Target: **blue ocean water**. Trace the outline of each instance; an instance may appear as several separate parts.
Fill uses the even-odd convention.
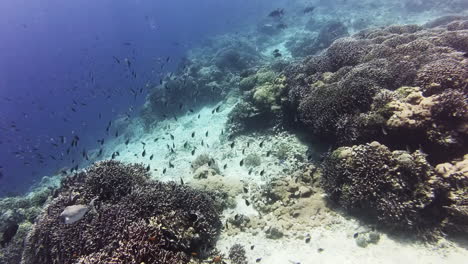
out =
[[[240,29],[259,20],[260,16],[277,5],[283,6],[288,1],[218,1],[214,0],[192,1],[107,0],[101,1],[68,1],[48,0],[44,1],[1,1],[0,33],[1,37],[0,62],[0,138],[1,146],[0,161],[1,173],[0,195],[22,193],[43,176],[54,174],[64,167],[72,167],[83,159],[82,150],[97,146],[97,140],[108,136],[105,130],[108,123],[120,115],[134,116],[139,110],[150,87],[155,86],[164,74],[175,70],[188,50],[200,44],[210,36]],[[70,155],[65,154],[75,135],[79,137],[79,146]],[[136,98],[130,89],[138,93]],[[108,131],[111,135],[117,131]]]
[[[99,0],[62,1],[58,0],[0,1],[0,263],[213,263],[236,264],[259,263],[281,264],[286,263],[464,263],[468,254],[468,124],[468,0]]]

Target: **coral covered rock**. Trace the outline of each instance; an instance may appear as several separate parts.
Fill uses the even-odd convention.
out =
[[[230,248],[229,253],[229,257],[233,264],[246,264],[248,263],[247,260],[245,248],[241,245],[239,244],[235,244]]]
[[[293,117],[316,135],[329,139],[338,145],[370,142],[377,139],[392,148],[404,149],[406,144],[414,149],[419,147],[423,149],[431,162],[447,161],[464,154],[467,146],[466,119],[464,114],[468,109],[466,104],[468,79],[468,62],[465,57],[468,38],[468,31],[464,27],[464,18],[458,17],[456,21],[450,23],[446,21],[437,22],[438,28],[425,28],[415,25],[393,26],[378,29],[364,30],[353,36],[336,40],[322,55],[305,58],[300,62],[289,66],[282,72],[286,77],[287,104],[283,104],[287,116]],[[401,87],[419,87],[417,91],[402,94],[403,88],[391,93]]]
[[[58,195],[49,205],[36,223],[28,237],[22,263],[108,263],[112,262],[125,263],[186,263],[190,260],[191,252],[200,252],[213,246],[220,229],[220,221],[212,200],[205,193],[171,183],[151,182],[143,165],[126,165],[116,161],[105,161],[94,164],[91,168],[66,179],[59,191]],[[73,224],[65,224],[60,216],[66,207],[75,204],[89,204],[90,211]]]
[[[442,177],[446,183],[445,186],[448,193],[448,199],[451,204],[444,207],[447,211],[448,215],[448,219],[444,222],[445,228],[457,234],[461,232],[467,234],[468,232],[468,155],[465,155],[463,159],[461,160],[449,162],[437,165],[435,169],[438,174]]]
[[[332,200],[349,210],[363,212],[374,217],[386,226],[401,230],[411,230],[421,234],[426,234],[443,229],[448,223],[456,225],[449,215],[450,208],[464,210],[463,207],[458,207],[449,200],[447,193],[448,189],[447,184],[454,188],[453,197],[466,191],[464,185],[454,185],[436,174],[433,168],[427,162],[424,155],[418,151],[411,153],[404,151],[391,151],[385,146],[377,142],[373,142],[369,144],[339,148],[329,155],[323,163],[323,174],[322,185]],[[454,213],[463,219],[463,213]]]

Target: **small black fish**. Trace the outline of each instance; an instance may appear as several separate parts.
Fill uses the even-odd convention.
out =
[[[324,249],[323,248],[319,248],[317,249],[318,253],[320,253],[324,251]]]
[[[157,142],[159,139],[160,138],[156,138],[155,137],[154,142]]]
[[[230,145],[231,149],[234,148],[235,142],[232,142]]]
[[[194,138],[195,136],[195,132],[192,132],[191,137]]]
[[[265,172],[263,168],[262,171],[260,173],[261,176],[263,176]]]
[[[261,258],[257,258],[256,261],[256,263],[258,263],[263,259]]]
[[[250,202],[246,199],[245,200],[245,204],[248,206],[250,206]]]
[[[193,149],[191,153],[192,157],[195,153],[195,149]]]
[[[270,157],[271,153],[271,151],[267,151],[266,156],[266,157]]]
[[[119,64],[120,64],[120,60],[115,56],[113,56],[114,60]]]
[[[180,181],[181,185],[184,185],[184,182],[182,178],[180,178]]]
[[[223,169],[225,170],[227,168],[227,164],[224,164]]]
[[[166,168],[164,168],[162,173],[165,174],[166,172]]]
[[[251,245],[250,249],[253,250],[255,246],[256,245]]]
[[[153,153],[150,157],[150,160],[153,160],[154,155]]]
[[[144,150],[141,155],[143,156],[141,157],[145,157],[146,153],[146,150]]]
[[[314,6],[311,6],[304,8],[303,12],[304,14],[309,13],[314,11],[315,7]]]
[[[243,156],[245,153],[245,147],[242,151]]]
[[[283,55],[278,51],[280,50],[276,49],[273,51],[273,56],[276,58],[280,57]]]
[[[220,105],[216,107],[215,110],[217,112],[219,112],[221,105]]]
[[[282,23],[279,24],[275,27],[280,30],[286,29],[288,26],[286,24]],[[281,53],[278,52],[277,54],[281,56]]]
[[[189,109],[189,112],[193,113],[195,111],[193,109]]]
[[[199,120],[201,116],[199,113],[197,117]]]
[[[244,163],[244,159],[242,159],[239,163],[240,166],[242,167]]]
[[[250,170],[249,168],[248,175],[251,175],[253,171],[252,167]]]
[[[353,238],[357,238],[359,234],[360,233],[355,233],[353,236]]]
[[[205,136],[208,137],[209,133],[209,131],[206,131]]]
[[[146,168],[147,173],[149,171],[150,171],[151,168],[149,164]]]
[[[264,141],[262,140],[259,145],[260,148],[262,148],[264,143]]]
[[[268,16],[271,17],[275,18],[280,17],[282,17],[284,14],[284,9],[277,9],[272,11],[271,11]]]
[[[174,168],[175,167],[170,161],[169,164],[169,168]]]
[[[245,187],[243,187],[243,189],[244,193],[248,193],[248,189]]]
[[[131,139],[127,139],[125,142],[125,145],[128,145],[130,140]]]
[[[171,140],[174,140],[174,137],[171,133],[170,136]]]
[[[307,237],[305,240],[305,243],[310,243],[311,239],[311,237]]]

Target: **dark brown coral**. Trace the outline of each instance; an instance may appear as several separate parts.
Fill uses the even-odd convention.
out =
[[[187,263],[192,252],[205,251],[213,246],[221,226],[218,214],[211,199],[204,193],[172,183],[151,182],[143,165],[126,165],[116,161],[105,161],[97,163],[87,170],[65,180],[57,196],[50,204],[35,225],[27,240],[26,249],[23,255],[23,263],[109,263],[113,261],[117,263]],[[77,222],[65,225],[59,217],[65,207],[75,204],[89,205],[90,210]]]

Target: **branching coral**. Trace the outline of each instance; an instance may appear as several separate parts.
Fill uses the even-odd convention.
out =
[[[431,162],[451,159],[464,154],[467,145],[466,120],[463,114],[466,110],[468,62],[464,56],[468,37],[463,18],[456,18],[461,20],[448,23],[453,20],[435,22],[439,27],[430,30],[416,25],[394,26],[378,29],[364,30],[351,37],[337,40],[321,55],[307,58],[300,62],[289,66],[284,70],[288,100],[284,108],[288,116],[298,117],[298,121],[317,135],[331,139],[338,145],[369,142],[379,140],[393,148],[404,148],[407,144],[414,148],[422,147]],[[408,86],[420,88],[410,95],[403,95],[399,93]],[[392,97],[388,100],[373,102],[382,99],[383,91]],[[461,109],[454,113],[455,108]]]
[[[162,183],[149,181],[144,167],[140,165],[127,165],[114,161],[104,161],[94,165],[88,170],[66,179],[57,196],[46,209],[37,222],[28,237],[22,263],[106,263],[110,262],[129,263],[185,263],[189,261],[191,252],[196,252],[213,245],[220,230],[220,221],[212,200],[204,193],[172,183]],[[94,206],[83,218],[72,224],[64,224],[59,217],[65,207],[74,204],[90,204]],[[107,186],[113,182],[115,186]]]
[[[369,144],[339,148],[329,155],[323,164],[323,174],[322,185],[332,200],[337,202],[346,209],[364,211],[376,217],[379,221],[387,226],[402,230],[411,230],[420,232],[428,230],[432,231],[440,227],[445,216],[442,209],[446,205],[438,195],[439,179],[435,174],[432,167],[428,164],[423,154],[419,152],[409,153],[405,151],[391,151],[385,146],[377,142],[373,142]]]

